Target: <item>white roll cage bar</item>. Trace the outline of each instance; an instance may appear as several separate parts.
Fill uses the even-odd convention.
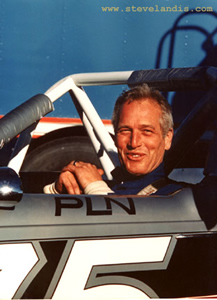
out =
[[[107,179],[112,179],[111,171],[119,164],[116,147],[112,138],[107,130],[89,98],[81,86],[92,86],[115,85],[121,85],[126,84],[133,71],[125,71],[121,72],[108,72],[90,73],[76,74],[68,76],[59,81],[46,91],[45,94],[53,103],[68,92],[72,99],[91,140],[95,150],[103,167]],[[29,146],[32,136],[37,124],[33,124],[32,126],[23,131],[18,139],[10,160],[8,166],[13,169],[18,173],[19,173]]]

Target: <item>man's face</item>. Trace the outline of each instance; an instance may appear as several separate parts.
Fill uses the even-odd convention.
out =
[[[173,129],[170,130],[165,137],[163,137],[162,130],[160,126],[160,118],[162,113],[159,104],[149,99],[140,99],[142,100],[137,100],[130,103],[125,103],[122,107],[115,139],[115,143],[117,147],[121,163],[129,173],[137,176],[149,173],[158,167],[161,162],[162,162],[165,150],[169,149],[171,145],[173,134]]]

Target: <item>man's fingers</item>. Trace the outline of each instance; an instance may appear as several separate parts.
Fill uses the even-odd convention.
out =
[[[104,173],[103,169],[98,169],[95,165],[88,163],[80,161],[75,160],[71,162],[66,166],[62,169],[62,172],[68,171],[73,173],[75,174],[77,169],[75,168],[92,168],[97,169],[98,173],[101,175],[105,174]]]
[[[73,161],[63,168],[58,181],[56,185],[58,191],[64,188],[63,187],[65,187],[66,191],[70,194],[81,194],[81,190],[83,191],[86,187],[86,186],[92,182],[102,180],[102,176],[105,172],[101,169],[97,169],[97,167],[93,164],[80,161]],[[62,187],[61,186],[62,183]]]
[[[75,170],[76,166],[75,164],[74,166],[74,162],[76,161],[73,161],[70,163],[62,169],[62,172],[68,171],[73,172]]]
[[[103,169],[97,169],[100,175],[102,176],[104,173]]]
[[[56,188],[58,192],[63,192],[64,188],[69,194],[81,194],[80,188],[74,176],[71,172],[66,171],[62,173],[61,173],[59,177],[59,179],[56,184]]]
[[[74,176],[69,172],[65,172],[65,175],[67,175],[65,181],[64,180],[64,185],[66,189],[69,194],[79,194],[81,193],[80,190],[79,186]]]

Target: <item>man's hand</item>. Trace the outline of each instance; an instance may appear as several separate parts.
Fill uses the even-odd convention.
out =
[[[63,168],[61,173],[55,185],[56,189],[59,193],[63,193],[66,192],[69,194],[81,194],[85,187],[90,183],[95,181],[102,180],[103,170],[98,168],[94,165],[87,163],[79,161],[72,161],[72,162]]]

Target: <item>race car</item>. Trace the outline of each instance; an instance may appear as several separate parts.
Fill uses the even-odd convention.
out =
[[[10,112],[0,120],[0,141],[2,147],[19,135],[8,165],[0,168],[0,299],[107,299],[125,299],[211,297],[217,296],[217,175],[216,142],[217,90],[216,84],[217,69],[213,67],[195,67],[191,68],[145,70],[71,75],[58,82],[43,94],[35,96]],[[64,94],[69,92],[95,150],[98,162],[105,171],[105,180],[112,180],[112,171],[119,163],[112,135],[105,127],[84,89],[87,85],[124,85],[131,87],[145,82],[165,93],[173,91],[192,94],[193,89],[201,96],[190,113],[176,129],[173,145],[165,157],[166,172],[169,177],[178,178],[180,173],[184,176],[184,181],[188,182],[189,178],[187,174],[191,171],[189,186],[169,196],[93,195],[43,194],[43,185],[53,182],[58,175],[57,171],[40,172],[22,171],[31,141],[31,137],[40,119],[53,110],[54,102]]]

